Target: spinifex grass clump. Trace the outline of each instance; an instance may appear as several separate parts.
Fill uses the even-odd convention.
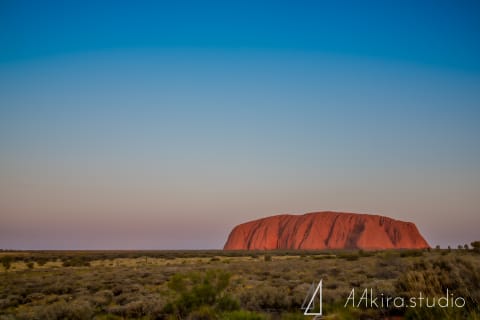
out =
[[[168,288],[175,292],[176,298],[171,302],[166,305],[164,311],[168,314],[173,314],[183,319],[192,313],[214,314],[219,312],[239,310],[239,303],[228,293],[224,291],[228,286],[231,275],[224,271],[218,271],[210,270],[204,273],[194,272],[183,274],[175,274],[168,283]]]

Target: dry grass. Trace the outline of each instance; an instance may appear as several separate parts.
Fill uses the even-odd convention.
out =
[[[0,319],[121,319],[128,318],[157,319],[167,318],[182,310],[182,317],[225,318],[245,317],[249,318],[295,319],[300,313],[300,306],[311,283],[323,278],[325,307],[330,315],[337,314],[339,318],[357,317],[382,318],[387,314],[404,315],[413,318],[429,318],[420,309],[417,313],[405,310],[351,310],[343,308],[343,300],[348,294],[352,287],[370,288],[387,293],[407,295],[418,290],[441,295],[442,284],[455,288],[468,296],[470,309],[461,311],[447,317],[454,319],[479,316],[478,303],[480,299],[480,255],[471,251],[460,250],[432,252],[390,251],[365,253],[356,251],[320,252],[269,252],[272,261],[266,261],[264,252],[183,251],[111,252],[0,252],[4,256],[8,256],[13,260],[8,271],[2,267],[0,274]],[[207,308],[181,306],[194,298],[195,284],[209,271],[230,273],[230,284],[215,296],[218,302]],[[168,285],[176,275],[183,277],[193,296],[180,299],[179,294]],[[248,313],[228,311],[228,304],[237,305]],[[225,295],[237,302],[222,303],[221,297]]]

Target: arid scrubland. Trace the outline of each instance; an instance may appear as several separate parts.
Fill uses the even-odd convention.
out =
[[[393,316],[408,319],[480,319],[480,254],[472,250],[431,250],[388,251],[274,251],[270,252],[220,251],[90,251],[0,252],[0,319],[235,319],[306,319],[301,308],[311,284],[323,279],[323,313],[327,319],[383,319]],[[433,307],[386,307],[356,306],[345,302],[354,287],[360,293],[366,288],[382,295],[409,298],[418,296],[419,292],[432,298],[444,296],[447,288],[453,297],[463,297],[465,306]]]

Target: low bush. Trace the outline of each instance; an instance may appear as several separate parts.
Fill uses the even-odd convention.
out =
[[[266,316],[266,315],[249,311],[245,311],[244,310],[240,311],[235,311],[227,313],[222,314],[222,319],[225,320],[265,320],[269,319]]]
[[[65,267],[86,267],[90,266],[90,261],[81,257],[73,257],[75,258],[68,259],[64,261],[63,261],[62,265]]]
[[[210,270],[204,273],[175,274],[168,283],[169,288],[176,293],[177,298],[166,305],[164,309],[165,313],[169,313],[177,315],[177,317],[184,318],[193,314],[200,319],[200,314],[204,314],[205,310],[204,306],[210,306],[219,311],[238,309],[238,302],[223,291],[229,286],[230,274],[223,271],[216,271]]]

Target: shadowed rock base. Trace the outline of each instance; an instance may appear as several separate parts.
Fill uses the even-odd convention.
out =
[[[372,250],[379,249],[410,249],[429,248],[428,244],[419,232],[414,223],[395,220],[387,217],[377,215],[333,212],[315,212],[302,215],[293,215],[287,214],[268,217],[244,223],[237,226],[232,230],[225,245],[223,250],[262,250],[285,249],[368,249]]]

